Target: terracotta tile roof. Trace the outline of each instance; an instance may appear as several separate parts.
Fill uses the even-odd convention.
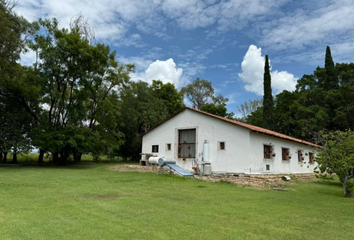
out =
[[[151,129],[147,132],[141,135],[142,136],[151,131],[170,119],[187,109],[191,110],[195,112],[199,113],[215,118],[219,119],[223,121],[243,127],[248,129],[252,131],[280,138],[299,143],[319,148],[322,148],[319,145],[299,139],[295,138],[273,131],[263,128],[244,123],[238,121],[232,120],[212,114],[192,108],[188,107],[185,107],[179,111],[174,114],[170,117]]]

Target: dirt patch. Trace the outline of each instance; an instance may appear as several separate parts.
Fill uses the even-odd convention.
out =
[[[151,172],[155,173],[159,172],[160,167],[158,166],[149,166],[131,165],[116,165],[108,168],[109,170],[116,171],[133,172]]]

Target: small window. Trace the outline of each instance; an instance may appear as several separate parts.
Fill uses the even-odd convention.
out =
[[[315,159],[315,157],[314,153],[309,152],[309,161],[310,163],[314,163]]]
[[[298,150],[298,162],[303,162],[304,158],[303,153],[301,150]]]
[[[152,145],[152,153],[157,153],[159,149],[159,145]]]
[[[271,159],[272,155],[272,146],[268,145],[264,145],[264,159]]]
[[[266,170],[269,171],[270,169],[270,165],[267,164],[266,166]]]
[[[282,160],[287,161],[291,159],[289,148],[282,148]]]
[[[166,151],[171,151],[171,145],[172,144],[168,143],[166,145]]]
[[[225,150],[225,142],[219,142],[219,150]]]

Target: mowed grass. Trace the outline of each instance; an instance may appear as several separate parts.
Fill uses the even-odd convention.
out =
[[[213,183],[167,175],[159,175],[151,173],[117,172],[107,170],[108,164],[83,164],[64,167],[16,167],[0,168],[0,239],[177,239],[319,239],[354,239],[354,199],[344,199],[340,183],[324,181],[319,183],[290,183],[291,191],[276,191],[251,189],[225,183]]]

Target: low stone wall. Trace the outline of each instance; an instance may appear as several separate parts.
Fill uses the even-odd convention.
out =
[[[149,166],[131,165],[117,165],[107,168],[110,170],[115,171],[136,172],[151,172],[155,173],[159,172],[160,167],[158,166],[149,165]]]
[[[258,188],[270,188],[285,187],[288,182],[282,180],[282,176],[291,176],[291,181],[289,182],[296,181],[307,182],[318,181],[314,174],[309,174],[254,174],[250,175],[244,174],[219,174],[207,176],[198,176],[198,178],[205,181],[213,182],[226,181],[234,183],[241,186],[250,186]]]
[[[229,182],[234,183],[240,186],[249,186],[261,189],[272,189],[279,190],[286,187],[290,183],[294,181],[309,182],[313,182],[317,180],[314,173],[300,174],[237,174],[232,174],[227,173],[223,174],[214,174],[209,176],[205,176],[195,175],[195,178],[205,181],[212,182],[226,181]],[[117,165],[115,166],[109,167],[109,170],[118,171],[148,172],[156,173],[161,172],[168,173],[168,170],[160,169],[160,166],[156,166],[124,165]],[[282,176],[291,176],[291,182],[286,182],[282,180]]]

